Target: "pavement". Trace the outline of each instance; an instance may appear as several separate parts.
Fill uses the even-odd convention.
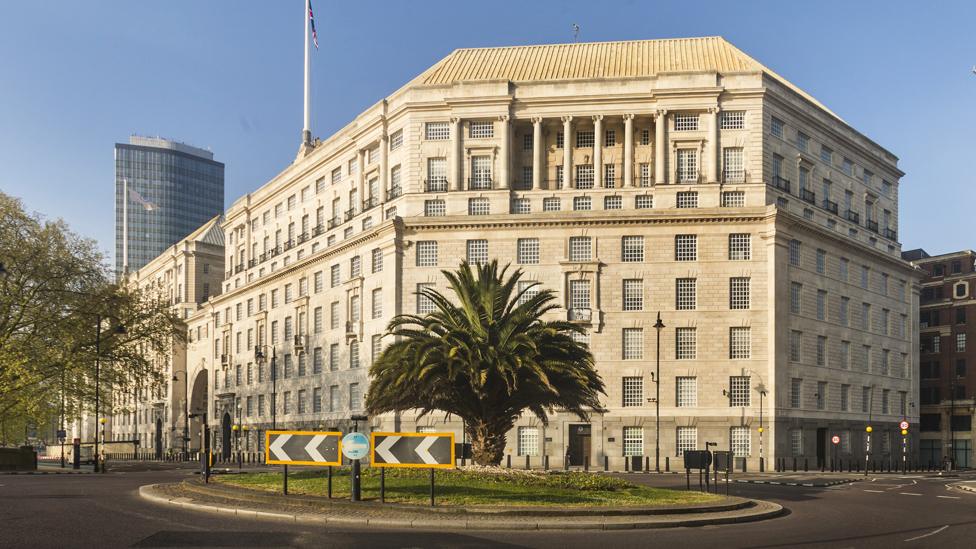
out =
[[[140,485],[165,484],[196,478],[188,468],[159,471],[110,472],[98,475],[0,475],[0,547],[261,547],[454,548],[521,547],[566,549],[602,547],[733,548],[883,548],[906,547],[973,548],[976,537],[976,494],[953,486],[958,483],[971,488],[976,482],[976,474],[963,473],[955,479],[928,475],[881,475],[828,487],[732,483],[728,487],[732,495],[774,502],[790,509],[790,515],[757,522],[653,530],[550,530],[498,531],[467,529],[460,531],[366,525],[318,524],[205,512],[172,505],[159,505],[139,497]],[[649,485],[683,489],[685,480],[681,475],[631,474],[625,478]]]
[[[736,497],[725,498],[714,504],[679,507],[628,507],[588,509],[519,508],[516,512],[500,512],[496,509],[416,506],[370,503],[351,504],[343,500],[265,493],[213,483],[206,485],[196,480],[191,482],[141,486],[138,494],[145,499],[161,505],[170,505],[203,512],[230,514],[252,518],[266,518],[313,524],[356,526],[374,526],[447,530],[610,530],[684,527],[745,522],[774,518],[787,512],[779,504]]]

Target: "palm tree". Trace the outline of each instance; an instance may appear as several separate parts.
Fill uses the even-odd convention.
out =
[[[591,411],[603,412],[599,397],[605,387],[595,368],[590,350],[572,337],[584,329],[571,322],[542,320],[545,314],[558,308],[552,290],[538,290],[536,282],[517,292],[522,273],[519,269],[506,278],[507,267],[499,268],[497,261],[474,268],[463,261],[456,272],[443,271],[458,304],[432,288],[424,288],[419,294],[433,303],[434,311],[426,315],[399,315],[391,321],[387,332],[396,339],[376,360],[370,370],[371,380],[366,409],[371,415],[419,408],[421,417],[438,409],[463,419],[475,462],[482,465],[498,465],[503,457],[506,435],[526,409],[545,423],[556,408],[567,411],[586,421]]]

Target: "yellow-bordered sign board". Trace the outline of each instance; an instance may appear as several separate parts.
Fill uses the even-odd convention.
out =
[[[295,431],[265,431],[265,455],[267,464],[325,466],[341,466],[341,432]]]
[[[454,433],[405,433],[375,432],[371,435],[371,466],[376,467],[437,468],[453,469],[455,465]]]

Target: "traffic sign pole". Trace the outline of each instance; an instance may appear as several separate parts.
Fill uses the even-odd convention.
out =
[[[361,459],[369,454],[370,442],[366,435],[355,431],[349,433],[342,438],[342,454],[352,461],[351,490],[351,501],[356,502],[361,501]]]

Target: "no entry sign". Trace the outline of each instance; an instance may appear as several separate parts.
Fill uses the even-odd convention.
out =
[[[909,427],[909,422],[903,420],[903,421],[900,422],[899,426],[901,430],[907,430]]]
[[[839,444],[840,442],[840,437],[837,435],[833,435],[831,439],[831,442],[835,445]]]

